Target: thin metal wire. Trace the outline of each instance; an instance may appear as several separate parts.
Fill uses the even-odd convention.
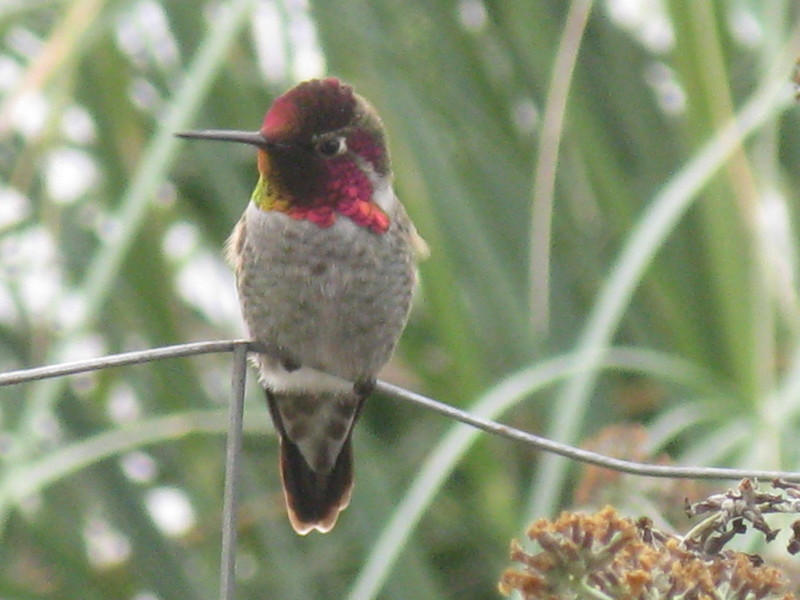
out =
[[[246,374],[247,344],[238,344],[233,351],[232,388],[232,397],[226,451],[225,481],[222,526],[220,593],[221,600],[234,600],[235,594],[236,553],[238,532],[237,517],[244,400],[246,383]]]
[[[158,360],[213,353],[230,352],[238,346],[242,345],[253,351],[258,350],[253,342],[245,340],[225,340],[190,343],[105,356],[100,358],[77,361],[21,370],[0,374],[0,386],[14,385],[39,380],[128,365],[141,364]]]
[[[462,410],[439,402],[397,386],[380,381],[376,387],[377,391],[391,398],[417,405],[482,430],[527,444],[541,450],[586,463],[625,473],[653,477],[683,479],[703,479],[716,480],[749,478],[770,479],[780,478],[789,481],[800,482],[800,473],[795,472],[707,467],[685,467],[642,463],[610,457],[548,439],[482,418]]]
[[[800,473],[794,472],[704,467],[685,467],[647,464],[613,458],[534,435],[493,421],[475,416],[467,412],[385,382],[379,382],[377,386],[378,391],[390,398],[414,404],[485,431],[527,444],[535,448],[586,463],[622,472],[644,476],[689,479],[740,479],[745,477],[766,479],[777,478],[800,482]],[[101,358],[10,372],[0,376],[0,386],[25,383],[31,381],[132,364],[139,364],[156,360],[220,352],[232,352],[239,347],[246,348],[247,352],[263,351],[263,345],[245,340],[222,341],[193,343],[107,356]]]

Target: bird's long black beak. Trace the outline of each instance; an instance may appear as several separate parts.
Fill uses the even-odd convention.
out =
[[[178,137],[188,139],[194,139],[213,140],[243,143],[253,145],[263,149],[267,149],[276,145],[268,140],[259,132],[252,132],[229,130],[199,130],[193,131],[179,132],[175,134]]]

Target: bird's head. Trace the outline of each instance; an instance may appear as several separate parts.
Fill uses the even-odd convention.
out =
[[[284,212],[295,218],[307,219],[323,227],[331,225],[339,213],[378,233],[385,231],[389,223],[388,217],[376,201],[376,191],[388,189],[391,172],[383,125],[376,111],[349,86],[334,78],[304,81],[273,101],[258,132],[208,130],[179,133],[179,137],[230,141],[250,144],[258,147],[258,165],[260,176],[252,200],[260,209]]]

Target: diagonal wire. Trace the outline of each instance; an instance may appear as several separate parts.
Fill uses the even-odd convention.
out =
[[[750,478],[771,479],[778,478],[800,483],[800,472],[706,467],[685,467],[643,463],[614,458],[535,435],[470,413],[385,382],[379,382],[375,389],[391,398],[414,404],[484,431],[524,443],[546,452],[619,472],[643,476],[666,478],[717,480]]]

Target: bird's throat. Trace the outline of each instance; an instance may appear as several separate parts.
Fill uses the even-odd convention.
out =
[[[291,202],[262,172],[251,198],[252,202],[261,210],[281,212],[296,220],[307,220],[322,228],[331,227],[339,216],[347,217],[357,225],[365,228],[377,234],[385,233],[390,225],[390,220],[387,214],[374,201],[361,199],[357,194],[349,195],[345,194],[329,204],[313,204],[309,206],[304,206]]]

